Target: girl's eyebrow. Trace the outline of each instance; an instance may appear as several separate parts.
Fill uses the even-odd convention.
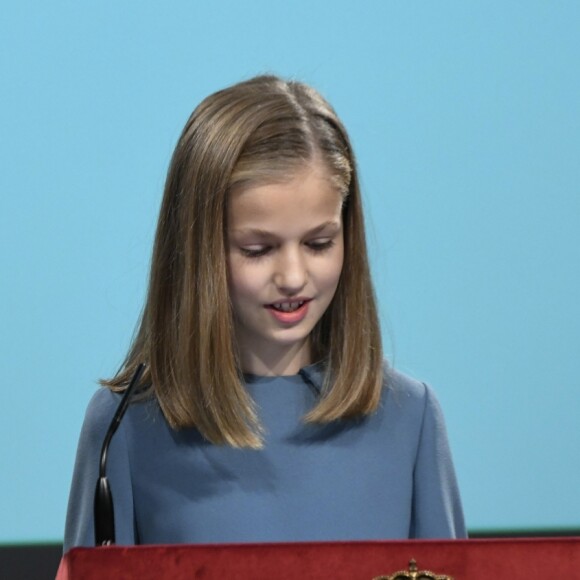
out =
[[[341,223],[332,219],[317,226],[306,232],[305,236],[315,235],[327,229],[329,230],[328,234],[332,234],[341,229]],[[239,235],[253,235],[265,238],[276,237],[276,233],[258,228],[250,228],[243,228],[233,229],[232,232]]]
[[[317,226],[308,232],[307,231],[307,235],[311,235],[319,233],[324,230],[328,229],[332,233],[341,229],[341,223],[335,220],[329,220]]]

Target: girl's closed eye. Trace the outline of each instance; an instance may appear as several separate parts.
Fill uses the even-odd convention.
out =
[[[272,251],[272,246],[268,245],[254,245],[250,246],[244,246],[239,248],[243,256],[250,258],[259,258],[265,256]],[[309,241],[305,243],[308,249],[314,253],[321,253],[327,251],[335,245],[334,239],[330,238],[326,238],[324,239],[320,239]]]
[[[323,239],[319,239],[310,241],[306,244],[310,250],[316,253],[320,253],[330,249],[336,244],[333,238],[325,238]]]
[[[251,246],[239,247],[241,253],[246,257],[251,258],[258,258],[264,256],[270,252],[272,246],[262,245],[253,245]]]

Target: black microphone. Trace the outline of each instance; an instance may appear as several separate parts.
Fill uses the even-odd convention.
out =
[[[112,420],[105,437],[100,455],[99,476],[96,487],[94,499],[94,520],[95,542],[95,546],[103,546],[115,544],[115,532],[113,499],[109,483],[106,474],[106,465],[108,449],[112,438],[118,427],[122,418],[125,413],[128,406],[131,394],[138,382],[145,368],[145,364],[139,364],[124,394]]]

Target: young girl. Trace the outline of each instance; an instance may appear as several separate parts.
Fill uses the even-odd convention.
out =
[[[210,95],[195,110],[183,130],[170,165],[156,234],[148,295],[139,330],[119,373],[95,394],[88,408],[80,439],[67,516],[65,546],[94,545],[93,500],[102,442],[123,391],[140,362],[146,365],[140,388],[111,443],[107,469],[114,500],[117,543],[257,542],[465,537],[463,516],[441,411],[431,389],[383,364],[378,318],[368,264],[356,163],[347,134],[332,108],[317,92],[303,84],[263,75]]]

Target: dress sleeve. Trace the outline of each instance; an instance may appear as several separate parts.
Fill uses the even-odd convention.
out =
[[[106,389],[100,389],[93,397],[88,406],[81,432],[77,450],[66,520],[64,544],[64,553],[76,546],[95,546],[93,505],[99,466],[99,461],[102,444],[107,430],[120,400],[119,396]],[[114,506],[116,544],[135,544],[135,537],[132,487],[125,428],[127,415],[112,438],[107,461],[107,477],[110,483]]]
[[[410,538],[463,538],[467,537],[462,507],[444,420],[442,412],[434,393],[428,386],[424,385],[426,390],[424,412],[414,472],[413,513],[410,534]]]

